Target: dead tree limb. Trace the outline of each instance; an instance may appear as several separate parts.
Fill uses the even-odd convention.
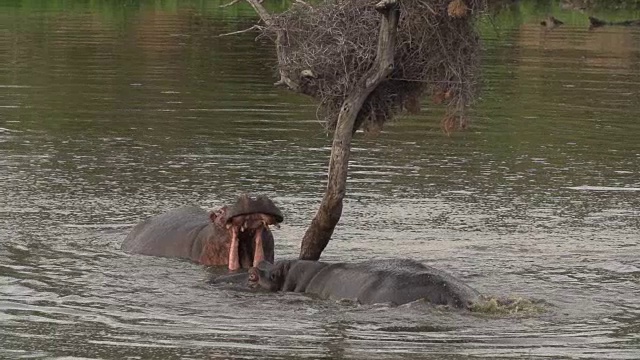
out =
[[[234,0],[226,4],[220,5],[220,8],[224,8],[234,5],[240,1],[242,0]]]
[[[262,27],[257,25],[254,25],[246,29],[218,35],[218,37],[223,37],[233,35],[235,35],[251,31],[256,30],[262,30]]]
[[[474,20],[483,12],[485,0],[382,0],[374,6],[371,0],[324,1],[313,7],[301,5],[303,0],[298,0],[284,13],[276,15],[269,14],[258,0],[246,0],[254,9],[264,23],[263,35],[275,41],[280,79],[276,84],[312,97],[319,102],[318,111],[328,130],[334,133],[326,190],[317,212],[303,237],[299,257],[303,259],[318,259],[329,241],[342,213],[353,133],[361,127],[365,132],[374,131],[403,111],[420,110],[420,100],[427,94],[432,95],[434,104],[444,103],[447,109],[442,128],[447,132],[467,126],[466,108],[473,102],[476,90],[480,45]],[[403,18],[401,24],[399,18],[401,10]]]
[[[271,16],[258,0],[246,0],[254,9],[264,23],[269,26],[273,26],[273,21]],[[275,42],[278,61],[281,65],[285,63],[284,54],[282,50],[286,36],[285,30],[279,29],[277,33]],[[300,93],[300,86],[294,81],[288,77],[281,68],[279,72],[281,79],[274,84],[277,86],[284,84],[292,90]]]
[[[339,115],[333,141],[328,176],[328,182],[325,194],[318,210],[303,238],[299,259],[317,260],[328,243],[335,227],[341,216],[346,188],[346,184],[353,131],[356,119],[366,99],[378,85],[385,81],[394,69],[394,54],[397,30],[400,12],[397,0],[383,0],[376,5],[376,9],[382,16],[379,33],[376,59],[373,65],[357,84],[354,90],[343,102]]]

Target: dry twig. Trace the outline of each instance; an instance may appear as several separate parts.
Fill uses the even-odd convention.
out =
[[[226,4],[225,4],[218,6],[221,8],[225,8],[233,5],[237,3],[242,0],[234,0]]]
[[[261,26],[257,25],[254,25],[246,29],[232,32],[222,34],[218,35],[218,37],[222,37],[227,36],[234,35],[247,32],[254,30],[256,30],[260,31],[265,29]]]

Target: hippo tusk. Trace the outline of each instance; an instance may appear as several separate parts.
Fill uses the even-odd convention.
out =
[[[236,226],[230,226],[231,237],[231,241],[229,249],[228,269],[231,271],[235,271],[240,269],[239,250],[239,245],[238,230]]]
[[[255,229],[254,242],[254,253],[253,266],[256,267],[259,263],[265,259],[264,252],[262,234],[265,227],[261,226]]]

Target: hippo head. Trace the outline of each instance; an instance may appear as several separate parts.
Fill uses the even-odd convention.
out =
[[[290,267],[290,262],[286,261],[280,261],[275,264],[272,264],[266,261],[261,261],[257,266],[253,267],[249,271],[249,283],[251,287],[258,287],[273,292],[278,291],[283,289],[284,283]]]
[[[229,252],[229,270],[236,270],[241,267],[255,266],[262,260],[268,260],[273,261],[273,239],[263,239],[264,234],[270,234],[269,225],[277,225],[284,220],[282,214],[272,201],[265,196],[253,197],[243,193],[233,205],[223,207],[210,213],[210,219],[218,228],[225,229],[229,234],[231,241]]]

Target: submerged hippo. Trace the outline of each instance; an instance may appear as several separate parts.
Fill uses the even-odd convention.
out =
[[[289,291],[313,294],[326,299],[349,299],[363,304],[388,303],[399,305],[422,299],[437,305],[447,305],[458,308],[468,308],[480,299],[480,294],[454,277],[436,269],[408,259],[394,259],[390,260],[371,260],[358,263],[328,263],[306,260],[283,260],[273,264],[263,262],[249,270],[248,279],[250,286],[262,288],[271,291]],[[239,282],[243,277],[239,275],[232,278],[228,278],[221,281]]]
[[[130,253],[159,256],[185,258],[204,265],[228,265],[229,270],[233,271],[254,266],[265,260],[273,262],[274,256],[274,240],[269,227],[283,221],[282,213],[266,196],[252,197],[242,194],[233,206],[225,206],[216,211],[208,212],[198,207],[190,206],[181,207],[150,218],[136,225],[123,242],[122,249]]]

